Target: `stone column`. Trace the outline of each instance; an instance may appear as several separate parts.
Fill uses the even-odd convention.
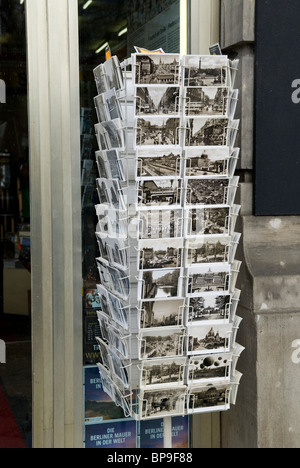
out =
[[[300,395],[299,391],[300,333],[300,217],[256,217],[253,213],[253,182],[255,173],[253,139],[254,106],[255,14],[255,0],[221,0],[221,45],[223,52],[240,59],[239,73],[236,85],[240,90],[240,99],[236,118],[241,118],[240,139],[236,145],[241,147],[239,173],[241,182],[239,195],[242,206],[241,215],[237,231],[242,232],[243,236],[237,256],[243,263],[238,286],[242,291],[241,301],[238,313],[243,319],[238,336],[238,342],[246,348],[238,363],[238,369],[243,375],[238,394],[237,405],[228,412],[221,415],[222,441],[222,448],[298,448],[300,443]]]

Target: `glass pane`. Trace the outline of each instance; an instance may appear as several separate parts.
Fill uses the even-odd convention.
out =
[[[100,283],[96,260],[99,254],[95,233],[97,222],[95,207],[99,200],[95,186],[95,181],[99,176],[94,154],[98,149],[94,126],[98,122],[94,102],[97,92],[93,71],[97,66],[105,61],[105,49],[109,45],[112,55],[116,55],[121,62],[135,52],[134,46],[156,49],[161,48],[167,53],[178,53],[180,46],[180,0],[134,0],[130,1],[118,0],[79,0],[80,69],[81,89],[82,197],[82,221],[84,300],[83,298],[84,342],[85,418],[85,446],[89,448],[109,448],[136,447],[140,443],[142,448],[161,447],[162,440],[162,419],[139,424],[125,417],[124,411],[113,403],[103,390],[96,363],[101,361],[96,337],[101,335],[96,311],[100,308],[96,285]],[[174,441],[182,447],[188,444],[188,418],[174,418],[172,427],[177,428],[178,440]],[[126,437],[116,437],[117,433],[125,433]],[[149,435],[151,431],[156,434],[155,440]]]
[[[26,42],[24,1],[20,0],[0,0],[0,242],[1,248],[0,289],[0,329],[1,349],[6,351],[6,364],[0,364],[0,406],[6,416],[4,429],[0,423],[0,447],[10,448],[30,446],[31,422],[31,322],[30,314],[31,306],[30,240],[29,181],[29,165],[27,99]],[[0,355],[0,362],[3,357],[3,351]]]

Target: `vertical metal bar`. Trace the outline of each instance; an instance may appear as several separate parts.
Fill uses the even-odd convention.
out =
[[[35,448],[42,447],[65,448],[82,447],[82,413],[83,409],[82,392],[82,323],[81,297],[82,291],[81,264],[81,214],[80,153],[80,134],[78,16],[76,0],[26,0],[27,22],[29,87],[30,143],[32,232],[33,348],[33,412],[34,430],[33,443]]]
[[[172,417],[165,417],[164,420],[164,448],[172,448]]]
[[[48,56],[45,52],[48,48],[46,1],[41,0],[27,0],[26,5],[28,65],[28,82],[30,158],[31,214],[31,241],[32,309],[33,393],[33,443],[36,448],[53,447],[53,354],[52,331],[52,285],[51,254],[52,237],[49,216],[52,210],[51,199],[51,186],[49,172],[51,166],[49,116],[48,71]]]

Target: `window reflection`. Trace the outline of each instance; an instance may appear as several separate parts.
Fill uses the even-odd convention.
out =
[[[0,280],[0,337],[6,344],[6,365],[0,367],[0,386],[4,391],[7,398],[6,404],[12,409],[17,429],[14,433],[15,437],[9,442],[18,448],[30,445],[29,438],[31,431],[31,317],[30,230],[28,121],[27,114],[27,75],[25,17],[24,4],[18,0],[0,0],[0,249],[1,257]],[[0,407],[4,403],[0,397]]]

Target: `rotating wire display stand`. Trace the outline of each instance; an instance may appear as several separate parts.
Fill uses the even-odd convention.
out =
[[[118,406],[122,407],[125,415],[138,421],[164,418],[165,447],[171,447],[171,417],[227,410],[235,403],[241,375],[237,370],[237,362],[244,348],[235,341],[241,321],[237,314],[240,291],[235,287],[241,264],[235,257],[241,234],[234,232],[240,207],[234,203],[239,180],[234,174],[240,151],[235,145],[239,122],[234,117],[238,96],[234,83],[238,62],[232,62],[225,56],[181,56],[177,54],[135,54],[121,64],[115,56],[94,69],[94,75],[98,94],[94,100],[99,123],[94,126],[99,149],[95,154],[100,177],[96,181],[99,200],[96,210],[98,221],[96,232],[100,255],[96,260],[100,279],[98,290],[101,308],[98,312],[101,335],[97,339],[102,360],[98,364],[104,390]]]

